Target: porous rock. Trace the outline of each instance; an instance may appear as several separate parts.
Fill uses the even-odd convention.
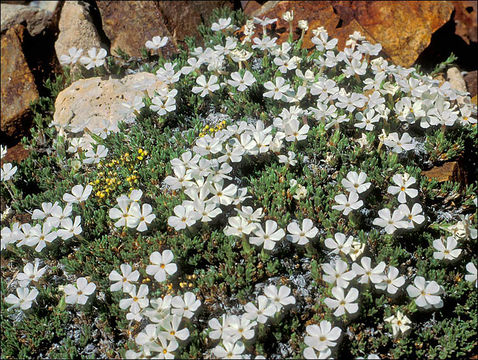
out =
[[[124,107],[121,103],[131,103],[136,96],[145,96],[140,84],[144,84],[143,88],[147,88],[148,93],[151,97],[156,89],[158,89],[162,84],[153,73],[139,72],[120,79],[110,78],[105,80],[99,77],[78,80],[59,93],[55,102],[55,110],[53,123],[59,132],[62,128],[82,128],[86,126],[90,131],[104,127],[104,120],[113,126],[124,120]]]
[[[2,142],[9,142],[14,139],[18,139],[26,134],[31,122],[30,103],[38,99],[39,95],[35,82],[34,77],[23,54],[22,43],[24,37],[25,27],[18,24],[8,30],[1,38],[1,122]]]
[[[88,11],[89,4],[81,1],[67,1],[63,5],[58,26],[59,30],[59,34],[55,44],[55,49],[58,59],[61,55],[68,54],[68,51],[71,47],[82,48],[85,55],[91,47],[103,47],[98,32]]]

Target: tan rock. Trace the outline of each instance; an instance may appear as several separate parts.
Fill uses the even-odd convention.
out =
[[[440,166],[437,166],[427,171],[423,171],[422,174],[423,175],[431,180],[431,179],[435,179],[439,182],[452,181],[459,182],[465,184],[467,183],[467,175],[464,169],[460,166],[459,162],[453,161],[451,162],[447,162]]]
[[[34,36],[40,33],[48,26],[53,15],[53,13],[40,8],[16,4],[9,4],[1,3],[1,32],[3,33],[15,25],[18,24],[26,23],[26,27],[30,35]]]
[[[71,47],[82,48],[85,55],[90,48],[95,47],[97,48],[105,46],[101,43],[100,37],[89,14],[88,9],[84,6],[85,2],[73,1],[69,1],[64,3],[62,8],[58,27],[59,29],[59,33],[58,38],[55,43],[55,49],[58,59],[61,55],[68,54],[68,51]]]
[[[156,2],[150,1],[98,1],[97,5],[101,14],[103,29],[111,44],[111,52],[114,56],[114,50],[120,48],[131,56],[141,56],[141,48],[145,48],[145,42],[152,39],[155,36],[167,36],[170,40],[172,37],[164,21],[161,13]],[[171,40],[167,45],[160,50],[163,55],[168,55],[176,51],[175,47]]]
[[[457,67],[452,67],[448,69],[447,70],[447,79],[453,89],[457,90],[461,92],[466,92],[467,90],[466,84],[464,79],[460,71]]]
[[[143,84],[148,90],[149,95],[152,96],[155,89],[161,88],[162,84],[153,73],[140,72],[118,79],[112,78],[105,80],[99,77],[78,80],[59,93],[55,102],[55,110],[53,122],[59,132],[63,128],[82,128],[86,126],[89,130],[93,131],[99,128],[104,128],[104,121],[113,126],[124,120],[124,108],[121,104],[124,102],[131,103],[136,96],[144,96],[143,90],[137,86]]]
[[[26,134],[31,122],[30,103],[38,99],[39,95],[35,83],[34,77],[26,61],[22,48],[22,44],[25,27],[17,24],[10,28],[1,39],[1,124],[0,128],[2,135],[7,137],[7,140],[18,139]]]

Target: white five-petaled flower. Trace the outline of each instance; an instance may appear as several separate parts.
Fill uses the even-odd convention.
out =
[[[121,264],[120,268],[122,273],[123,274],[119,274],[115,269],[109,275],[109,280],[116,282],[110,286],[110,291],[117,291],[121,290],[126,293],[132,290],[133,286],[132,282],[136,282],[139,278],[140,275],[138,270],[132,271],[132,267],[128,264]]]
[[[396,267],[390,266],[388,271],[383,277],[382,282],[374,284],[377,289],[386,290],[389,294],[394,295],[398,290],[400,288],[404,285],[405,281],[405,276],[399,276],[399,271]]]
[[[11,179],[15,174],[17,170],[17,166],[14,166],[10,163],[4,163],[1,169],[0,170],[0,181],[7,181]]]
[[[268,318],[274,316],[276,310],[276,306],[270,302],[270,301],[267,297],[263,295],[259,295],[257,299],[258,303],[257,307],[251,302],[247,303],[244,307],[245,312],[244,316],[250,320],[255,320],[260,323],[265,324]]]
[[[407,221],[403,221],[403,215],[401,211],[395,210],[392,215],[389,208],[385,208],[378,211],[379,217],[374,219],[373,224],[378,226],[383,227],[387,234],[391,234],[395,232],[398,228],[408,228],[409,224]]]
[[[363,201],[359,199],[359,195],[355,192],[351,192],[348,198],[343,194],[336,195],[334,199],[339,205],[336,205],[332,206],[332,209],[338,210],[343,212],[344,215],[348,215],[352,210],[356,210],[363,206]]]
[[[287,235],[287,239],[294,243],[296,243],[299,245],[304,245],[308,243],[310,239],[314,238],[317,234],[318,230],[313,224],[312,220],[308,219],[304,219],[302,222],[302,228],[300,228],[298,223],[294,221],[287,226],[287,231],[290,233]]]
[[[241,76],[239,72],[235,72],[231,73],[231,76],[232,80],[227,80],[228,84],[236,88],[237,88],[237,90],[241,92],[245,90],[253,84],[256,80],[253,75],[250,71],[246,70],[246,71],[242,77]]]
[[[171,250],[164,250],[162,254],[156,251],[150,255],[150,260],[152,265],[148,265],[145,272],[149,275],[154,275],[155,280],[159,282],[165,281],[167,276],[176,273],[177,269],[177,265],[174,263],[172,263],[174,256]]]
[[[306,326],[307,337],[305,335],[304,341],[306,345],[311,347],[320,352],[326,350],[326,349],[335,347],[337,344],[337,340],[340,338],[342,331],[339,327],[333,327],[332,329],[332,324],[326,320],[322,320],[319,325],[315,324]]]
[[[389,317],[384,319],[387,322],[391,324],[394,338],[395,337],[397,337],[400,333],[405,334],[412,327],[410,326],[411,322],[410,319],[405,315],[399,311],[397,311],[396,315],[393,315]]]
[[[183,297],[179,296],[173,297],[171,303],[172,306],[171,313],[180,316],[191,319],[195,312],[199,307],[201,305],[201,301],[197,299],[194,293],[190,292],[186,292]]]
[[[421,205],[417,203],[415,203],[412,208],[411,211],[407,204],[403,204],[399,205],[398,210],[399,211],[400,211],[404,218],[403,220],[408,221],[408,226],[409,228],[413,228],[417,225],[416,224],[420,225],[421,224],[425,221],[425,217],[422,213],[423,210]]]
[[[339,259],[335,261],[335,264],[329,263],[322,264],[322,268],[324,271],[325,275],[323,275],[323,280],[331,284],[337,284],[335,285],[342,288],[346,288],[349,286],[349,282],[354,279],[356,275],[355,271],[348,269],[348,264],[344,261]]]
[[[379,263],[376,267],[372,268],[371,263],[371,259],[368,257],[363,257],[361,260],[361,265],[354,262],[352,265],[352,269],[357,275],[357,277],[360,277],[358,281],[364,284],[370,281],[375,284],[382,282],[384,270],[386,265],[383,261]]]
[[[352,192],[362,193],[366,191],[370,187],[371,183],[369,182],[365,182],[367,177],[366,173],[362,172],[358,173],[354,171],[350,171],[349,173],[348,171],[346,178],[342,179],[341,183],[345,187],[347,191]]]
[[[81,223],[81,218],[80,216],[76,216],[74,220],[74,221],[70,218],[69,217],[62,220],[61,223],[62,228],[58,229],[56,234],[64,240],[66,240],[78,235],[81,234],[82,230]],[[47,223],[51,224],[51,221]]]
[[[214,31],[219,31],[227,28],[231,26],[231,18],[222,18],[218,19],[218,22],[213,23],[211,26],[211,30]]]
[[[34,264],[28,263],[23,267],[23,272],[17,274],[17,279],[21,287],[27,287],[31,281],[36,282],[42,277],[46,270],[46,266],[39,269],[40,259],[36,258]]]
[[[475,283],[475,287],[478,288],[477,273],[477,269],[475,265],[471,262],[470,262],[466,264],[466,269],[468,272],[469,273],[465,275],[465,280],[470,282],[474,282]]]
[[[148,286],[144,284],[141,284],[137,292],[136,290],[136,286],[133,284],[128,293],[130,296],[130,298],[120,300],[119,307],[122,309],[126,309],[130,308],[130,312],[133,314],[139,314],[140,310],[146,308],[149,304],[149,300],[147,297],[149,290]]]
[[[434,258],[440,260],[453,260],[457,259],[460,255],[463,249],[458,249],[456,248],[458,244],[457,240],[452,235],[445,240],[443,239],[438,239],[433,241],[433,246],[437,251],[434,252],[433,255]]]
[[[265,226],[265,232],[262,227],[263,226],[257,225],[254,231],[255,236],[249,238],[249,243],[259,246],[263,244],[265,250],[271,250],[275,248],[276,243],[282,239],[285,235],[285,231],[282,229],[278,229],[277,223],[272,220],[267,220]]]
[[[444,290],[434,281],[427,281],[421,276],[416,276],[414,279],[414,285],[410,284],[407,288],[408,295],[413,298],[415,298],[415,302],[417,306],[427,309],[432,307],[439,308],[443,307],[443,302],[439,296]]]
[[[144,204],[141,206],[136,202],[132,201],[130,205],[128,213],[131,218],[132,224],[138,224],[136,228],[139,232],[143,232],[147,230],[147,226],[156,218],[156,215],[152,213],[152,207],[148,204]]]
[[[68,51],[68,55],[62,54],[59,59],[61,65],[72,65],[76,63],[80,58],[82,54],[83,50],[84,49],[78,49],[75,47],[71,47]]]
[[[68,304],[79,304],[84,305],[87,301],[89,296],[96,290],[96,286],[93,282],[89,283],[87,279],[83,277],[79,277],[76,282],[76,285],[69,284],[64,287],[64,291],[66,296],[65,301]]]
[[[332,290],[332,295],[336,298],[326,298],[324,301],[327,306],[332,309],[335,309],[334,316],[338,317],[346,313],[353,314],[358,311],[358,304],[354,302],[358,299],[359,291],[355,288],[351,288],[346,296],[343,288],[339,287],[333,287]]]
[[[88,56],[83,56],[80,58],[80,62],[84,65],[85,65],[86,69],[90,69],[94,67],[98,67],[102,66],[105,62],[105,58],[107,54],[106,50],[102,48],[99,49],[99,51],[94,47],[89,50],[88,51]]]
[[[264,86],[268,91],[263,94],[264,97],[269,97],[269,98],[273,97],[274,101],[275,100],[285,99],[285,93],[290,89],[290,85],[286,83],[285,79],[282,77],[277,77],[275,80],[275,84],[271,81],[264,83]]]
[[[403,174],[398,174],[394,175],[392,179],[396,186],[389,186],[387,191],[393,195],[398,194],[398,201],[405,204],[407,196],[411,198],[415,198],[418,194],[418,190],[410,188],[410,186],[416,183],[416,179],[408,174],[407,173]]]
[[[242,354],[244,353],[245,348],[244,344],[240,341],[234,343],[226,341],[224,341],[222,346],[218,344],[213,350],[213,355],[218,358],[223,359],[236,359],[243,358]]]
[[[145,45],[147,49],[157,50],[162,47],[163,47],[167,44],[168,40],[168,37],[166,36],[163,37],[159,36],[155,36],[150,40],[146,41]]]
[[[91,185],[86,185],[88,186],[84,187],[81,185],[76,185],[71,189],[71,194],[67,193],[63,195],[63,200],[68,203],[80,203],[86,201],[91,193],[92,189],[93,189]]]
[[[16,288],[17,296],[13,294],[8,295],[5,299],[5,302],[12,305],[11,309],[18,308],[25,310],[29,309],[39,293],[37,289],[34,288],[30,290],[29,288],[23,287]]]
[[[286,286],[282,286],[278,289],[275,285],[270,285],[264,288],[264,294],[269,298],[271,302],[275,307],[277,312],[281,311],[284,306],[297,303],[293,295],[288,295],[292,292],[290,288]]]
[[[352,235],[347,238],[343,233],[336,233],[334,237],[334,239],[330,238],[326,238],[324,243],[327,248],[332,250],[331,253],[334,254],[342,254],[347,255],[350,253],[353,243],[354,239]]]
[[[170,216],[168,219],[168,225],[175,228],[175,230],[180,230],[193,225],[201,218],[201,214],[199,214],[195,211],[193,206],[188,206],[176,205],[174,209],[175,216]]]
[[[191,91],[196,94],[200,93],[199,96],[202,97],[206,96],[210,92],[212,93],[220,88],[220,84],[217,84],[218,79],[216,75],[211,75],[211,76],[207,82],[206,79],[204,75],[200,75],[196,80],[196,83],[200,86],[194,86]]]

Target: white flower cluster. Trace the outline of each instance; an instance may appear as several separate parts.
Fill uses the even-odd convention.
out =
[[[223,315],[221,321],[216,318],[211,319],[208,323],[210,328],[209,337],[214,340],[219,340],[221,343],[214,348],[212,352],[215,357],[220,358],[225,358],[245,359],[250,357],[244,353],[245,347],[244,342],[250,343],[254,340],[255,334],[255,327],[259,324],[266,324],[269,320],[282,312],[284,307],[295,304],[295,300],[294,296],[290,295],[291,291],[289,287],[285,286],[278,288],[274,285],[270,285],[264,288],[264,295],[259,295],[257,299],[257,306],[251,302],[247,303],[244,307],[245,313],[241,315]]]
[[[12,179],[12,178],[15,174],[17,170],[17,166],[13,166],[12,163],[7,163],[5,162],[0,169],[0,181],[2,182],[6,182]],[[7,153],[7,147],[5,146],[0,146],[0,159],[3,159]]]
[[[142,232],[146,231],[148,226],[156,217],[156,215],[152,213],[152,207],[148,204],[144,204],[141,206],[139,202],[143,194],[142,190],[132,190],[129,196],[125,195],[124,194],[117,198],[117,203],[118,207],[111,208],[109,211],[110,218],[114,220],[119,219],[113,224],[117,227],[121,227],[136,228],[137,231]]]

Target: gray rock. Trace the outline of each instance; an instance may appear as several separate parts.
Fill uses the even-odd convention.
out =
[[[1,3],[1,32],[3,33],[15,25],[18,24],[26,23],[26,27],[30,35],[34,36],[42,32],[49,24],[53,15],[53,13],[49,11],[35,7],[13,4],[9,4]]]

